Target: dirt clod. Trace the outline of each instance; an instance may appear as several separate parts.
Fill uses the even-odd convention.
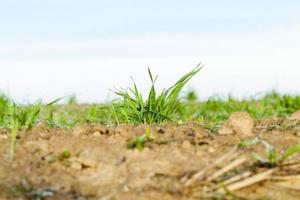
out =
[[[244,137],[247,137],[253,135],[254,121],[250,115],[246,112],[236,112],[232,114],[231,115],[227,123],[219,130],[219,134],[231,134],[235,133],[240,135]]]

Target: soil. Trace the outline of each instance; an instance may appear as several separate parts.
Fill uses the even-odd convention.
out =
[[[5,129],[0,130],[0,199],[101,199],[105,200],[142,199],[215,199],[219,196],[223,199],[231,199],[234,195],[238,199],[300,199],[299,187],[277,178],[298,177],[294,179],[299,183],[300,169],[299,164],[300,156],[296,155],[291,159],[287,161],[289,167],[275,167],[271,175],[264,179],[229,192],[221,186],[223,182],[237,175],[247,171],[255,175],[271,169],[267,166],[258,166],[250,156],[249,149],[243,150],[236,148],[245,135],[236,133],[222,135],[205,130],[200,124],[191,122],[180,124],[167,124],[151,127],[153,140],[146,143],[144,150],[128,149],[127,144],[130,139],[145,133],[147,126],[119,125],[115,127],[88,124],[76,126],[72,129],[62,129],[48,128],[43,124],[39,124],[29,131],[19,131],[15,154],[13,160],[9,157],[9,131]],[[252,136],[247,133],[247,137],[253,138],[258,135],[266,141],[274,145],[279,152],[299,142],[300,127],[298,122],[277,118],[255,121]],[[232,169],[218,175],[214,173],[242,157],[246,155],[246,160]],[[263,155],[265,151],[260,145],[251,146],[251,151]],[[232,158],[224,159],[218,163],[215,162],[232,150],[236,151]],[[202,170],[203,174],[197,178],[195,174]]]

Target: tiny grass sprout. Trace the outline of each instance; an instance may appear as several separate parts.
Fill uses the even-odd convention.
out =
[[[245,148],[259,143],[263,145],[265,149],[266,155],[266,157],[262,157],[262,156],[256,153],[252,153],[253,158],[258,161],[261,165],[269,167],[273,167],[277,166],[285,161],[290,157],[299,152],[300,152],[300,143],[293,146],[288,147],[280,156],[278,152],[277,152],[273,145],[270,144],[264,140],[258,137],[255,137],[257,138],[244,140],[239,143],[239,147],[241,148]]]
[[[63,159],[67,159],[71,157],[71,154],[69,150],[68,149],[64,149],[61,154],[60,157]]]
[[[266,157],[263,157],[255,153],[253,155],[254,158],[261,164],[265,166],[272,167],[278,166],[280,164],[287,160],[287,159],[295,154],[300,152],[300,143],[293,146],[288,147],[284,152],[280,155],[274,147],[274,146],[263,140],[260,140],[260,142],[265,148],[266,153]]]
[[[241,141],[238,146],[241,148],[245,148],[256,144],[260,142],[260,139],[256,137],[257,138],[251,139],[246,139]]]
[[[155,83],[157,79],[157,76],[154,77],[148,68],[148,74],[152,84],[151,88],[149,92],[148,97],[145,101],[141,93],[138,89],[136,84],[133,80],[133,87],[128,90],[121,89],[114,92],[120,97],[121,103],[120,105],[112,104],[116,118],[116,121],[119,121],[117,113],[119,114],[124,118],[126,122],[136,124],[147,123],[145,124],[160,123],[172,120],[172,115],[178,110],[179,96],[180,92],[189,80],[201,70],[202,66],[200,64],[191,71],[180,78],[174,85],[167,89],[164,89],[159,95],[155,88]]]
[[[57,107],[55,107],[55,104],[63,99],[65,97],[60,97],[62,98],[58,98],[50,102],[51,103],[46,104],[45,108],[47,108],[46,111],[47,111],[45,116],[44,119],[43,119],[48,126],[54,128],[52,127],[57,127],[59,126],[55,120],[54,117],[54,112],[56,111]]]
[[[273,167],[277,165],[281,160],[279,157],[277,152],[275,148],[270,144],[263,140],[260,141],[260,142],[265,148],[267,157],[265,158],[255,153],[253,155],[254,158],[261,164],[266,166]]]
[[[67,159],[71,157],[71,152],[67,149],[63,149],[61,153],[57,156],[55,155],[51,155],[47,157],[47,162],[49,163],[53,163],[57,161],[65,161],[63,160]]]
[[[283,154],[280,159],[284,161],[285,160],[286,160],[290,157],[299,152],[300,152],[300,142],[299,144],[289,147]]]
[[[58,158],[56,156],[52,155],[50,155],[47,159],[47,160],[48,163],[52,163],[56,162]]]
[[[145,143],[150,141],[154,138],[152,138],[150,128],[147,128],[146,131],[146,133],[140,136],[138,136],[128,142],[127,147],[128,149],[132,149],[137,148],[139,150],[143,150],[144,146]]]

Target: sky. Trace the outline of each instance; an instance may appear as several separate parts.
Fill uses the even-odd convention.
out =
[[[284,93],[300,93],[300,61],[299,57],[300,47],[300,1],[256,0],[251,1],[215,0],[208,1],[194,0],[181,1],[177,0],[152,1],[134,0],[123,1],[119,0],[50,0],[12,0],[8,1],[0,0],[0,90],[18,101],[34,101],[40,99],[47,101],[63,96],[75,94],[80,102],[94,102],[105,101],[113,97],[111,89],[131,86],[131,75],[145,94],[150,83],[147,74],[147,67],[160,76],[157,82],[159,90],[168,87],[185,73],[192,69],[200,62],[204,65],[202,71],[192,79],[187,88],[196,90],[202,99],[214,95],[225,96],[231,94],[238,97],[245,97],[258,94],[274,89]]]

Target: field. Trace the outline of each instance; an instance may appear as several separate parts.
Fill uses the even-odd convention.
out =
[[[184,76],[174,85],[160,93],[155,90],[154,84],[156,79],[149,70],[149,77],[153,84],[146,99],[142,97],[136,85],[129,90],[115,91],[120,99],[104,104],[78,104],[75,97],[64,99],[57,99],[45,105],[40,102],[29,104],[16,103],[5,95],[0,96],[0,199],[106,199],[110,200],[127,199],[299,199],[300,195],[300,145],[299,141],[300,129],[300,96],[280,94],[274,91],[253,98],[241,99],[212,97],[206,100],[199,100],[195,91],[180,92],[185,85],[201,68],[196,68]]]

